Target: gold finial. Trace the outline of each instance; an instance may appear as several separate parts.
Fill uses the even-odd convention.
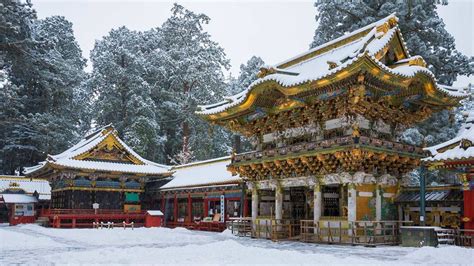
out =
[[[327,61],[327,63],[329,66],[329,70],[336,68],[338,65],[338,64],[332,61]]]
[[[264,67],[260,68],[260,70],[257,75],[260,78],[262,78],[268,75],[276,73],[276,69],[272,67]]]

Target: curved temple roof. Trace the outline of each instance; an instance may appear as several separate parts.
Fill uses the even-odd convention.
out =
[[[317,47],[295,57],[278,64],[273,67],[264,68],[260,73],[261,78],[252,83],[247,89],[233,96],[227,97],[222,101],[214,104],[198,106],[196,113],[212,120],[226,117],[229,113],[243,111],[251,107],[258,96],[257,88],[268,82],[286,96],[298,94],[302,89],[294,87],[310,82],[318,87],[326,85],[332,80],[336,81],[350,75],[349,70],[365,70],[370,73],[384,76],[387,82],[393,82],[390,77],[394,77],[400,80],[397,84],[407,88],[413,78],[420,77],[425,81],[424,88],[434,94],[436,98],[443,99],[448,105],[455,105],[460,98],[465,97],[463,93],[451,88],[437,84],[433,73],[425,67],[427,63],[419,56],[410,57],[409,53],[397,24],[398,18],[393,14],[383,19]],[[400,45],[395,52],[399,60],[388,66],[381,61],[393,40]]]
[[[24,174],[29,175],[29,176],[38,171],[45,168],[49,165],[59,167],[81,169],[89,170],[108,171],[129,173],[150,174],[162,174],[169,173],[169,166],[167,166],[152,162],[143,158],[118,137],[116,130],[110,124],[97,130],[87,135],[75,145],[60,154],[54,155],[48,155],[47,159],[35,166],[25,168]],[[119,143],[120,147],[128,152],[134,161],[134,163],[127,163],[93,160],[86,160],[80,157],[97,147],[108,139],[110,138]]]
[[[474,110],[471,110],[468,114],[465,124],[461,128],[457,136],[450,140],[445,142],[425,149],[431,153],[431,157],[424,158],[423,161],[430,163],[430,162],[451,161],[457,161],[470,159],[474,159]]]

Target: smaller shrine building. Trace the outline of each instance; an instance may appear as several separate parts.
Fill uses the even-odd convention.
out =
[[[40,210],[48,207],[51,197],[50,191],[51,189],[47,180],[41,179],[30,179],[23,176],[8,176],[2,175],[0,178],[0,222],[7,222],[11,225],[14,225],[22,223],[33,223],[38,215]]]
[[[227,169],[227,165],[231,163],[230,156],[186,164],[172,167],[173,174],[169,182],[161,186],[148,185],[151,187],[147,191],[147,195],[157,201],[154,205],[163,211],[165,218],[165,225],[169,227],[184,227],[201,230],[210,230],[221,231],[225,229],[225,222],[232,218],[237,217],[246,216],[249,211],[249,201],[246,195],[245,186],[239,175],[232,175]]]
[[[423,163],[427,165],[431,169],[447,170],[455,173],[458,177],[462,185],[464,203],[462,207],[463,211],[463,216],[461,217],[462,227],[465,229],[474,229],[474,111],[471,110],[465,114],[466,116],[466,120],[456,137],[443,143],[430,147],[425,149],[430,152],[431,156],[423,159]]]

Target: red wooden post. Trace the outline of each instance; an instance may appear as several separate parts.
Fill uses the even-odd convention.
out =
[[[204,216],[202,217],[208,217],[208,209],[209,205],[208,207],[209,203],[208,205],[207,193],[205,193],[204,198]]]
[[[165,213],[165,208],[166,198],[164,194],[163,193],[161,205],[161,209],[162,213]]]
[[[192,212],[192,199],[190,193],[188,193],[188,200],[187,205],[188,215],[189,219],[188,217],[188,222],[192,222],[193,221]]]
[[[72,220],[72,228],[76,228],[76,220],[74,217]]]
[[[244,196],[244,200],[243,203],[244,201],[243,212],[243,217],[248,217],[248,199],[246,195],[242,195]]]
[[[174,222],[177,222],[178,216],[177,218],[178,214],[178,203],[177,194],[175,194],[174,197],[174,205],[173,203],[174,207],[173,205],[174,209]]]

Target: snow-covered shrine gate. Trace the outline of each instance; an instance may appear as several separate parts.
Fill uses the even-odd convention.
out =
[[[220,125],[246,136],[253,142],[255,151],[233,155],[227,170],[239,175],[246,181],[252,196],[251,236],[275,239],[298,239],[306,241],[361,244],[398,244],[399,222],[394,200],[402,181],[402,176],[418,166],[425,153],[421,148],[399,142],[398,137],[403,130],[428,118],[435,112],[455,107],[466,94],[438,83],[421,56],[410,56],[398,26],[398,18],[393,14],[381,20],[308,51],[273,67],[261,68],[258,79],[245,90],[218,103],[198,107],[197,115],[213,124]],[[248,218],[232,221],[236,227],[248,229]]]

